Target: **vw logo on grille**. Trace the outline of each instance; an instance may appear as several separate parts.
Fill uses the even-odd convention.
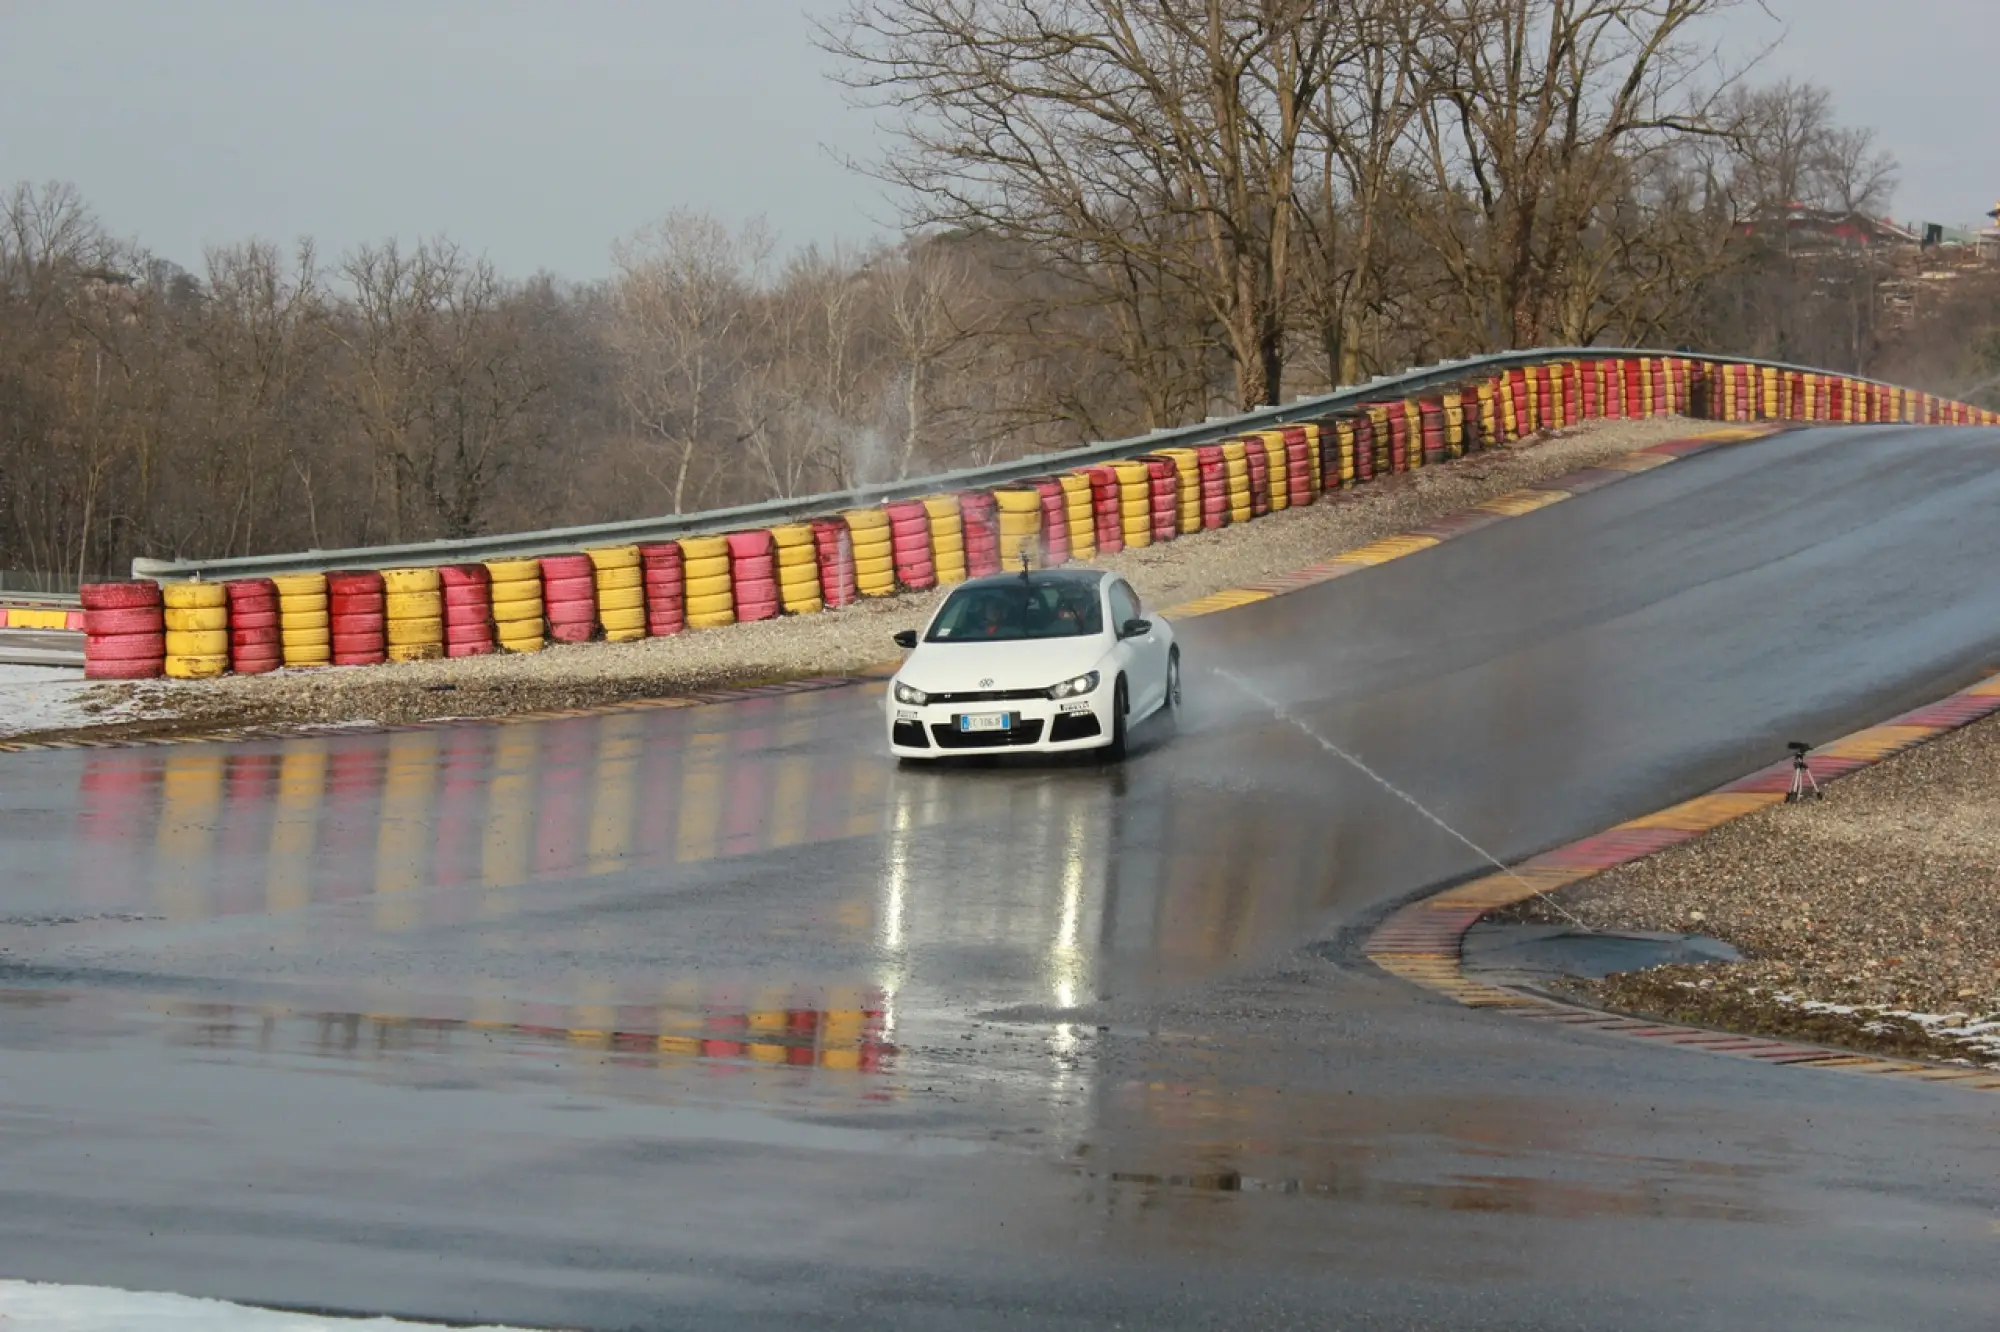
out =
[[[995,682],[992,678],[984,678],[979,681],[979,685],[983,688],[993,686]]]

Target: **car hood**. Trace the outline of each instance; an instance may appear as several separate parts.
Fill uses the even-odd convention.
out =
[[[1044,688],[1099,667],[1114,642],[1107,634],[1085,637],[1040,639],[993,643],[970,641],[919,644],[896,675],[898,680],[929,693],[953,693],[992,690]]]

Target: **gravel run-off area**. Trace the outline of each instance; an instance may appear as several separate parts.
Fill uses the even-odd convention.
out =
[[[200,682],[166,681],[94,686],[77,700],[89,720],[83,724],[14,734],[12,740],[157,737],[244,726],[394,724],[447,717],[487,717],[662,697],[731,685],[859,672],[895,659],[894,632],[923,625],[940,592],[867,599],[851,608],[620,644],[596,643],[550,647],[542,652],[373,667],[286,671]],[[1161,608],[1328,559],[1339,552],[1437,519],[1502,493],[1551,479],[1648,445],[1702,433],[1705,424],[1674,417],[1595,423],[1376,482],[1238,527],[1200,533],[1092,562],[1127,576],[1149,608]]]
[[[1830,1044],[1891,1055],[2000,1066],[2000,718],[1990,718],[1827,785],[1823,801],[1770,807],[1666,852],[1590,879],[1556,895],[1555,903],[1593,928],[1700,933],[1726,940],[1744,955],[1740,963],[1663,967],[1570,984],[1575,993],[1594,1005],[1680,1022]],[[1548,905],[1530,902],[1505,917],[1553,922],[1562,918]]]

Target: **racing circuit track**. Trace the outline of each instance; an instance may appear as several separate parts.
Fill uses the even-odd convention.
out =
[[[1145,736],[1128,764],[896,770],[882,752],[879,686],[697,708],[282,742],[0,756],[0,1274],[408,1316],[593,1327],[1991,1328],[2000,1309],[2000,1099],[1660,1049],[1465,1011],[1371,969],[1357,940],[1395,902],[1481,867],[1475,854],[1203,668],[1233,669],[1510,861],[1691,794],[1974,679],[2000,650],[2000,431],[1878,427],[1806,430],[1710,452],[1370,571],[1185,625],[1189,723],[1171,742]]]

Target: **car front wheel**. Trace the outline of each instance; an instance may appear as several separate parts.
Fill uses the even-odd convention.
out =
[[[1180,723],[1182,702],[1180,653],[1176,647],[1170,654],[1168,663],[1165,698],[1162,709],[1168,731],[1177,730]]]
[[[1100,752],[1103,759],[1109,762],[1120,762],[1126,757],[1127,749],[1128,715],[1129,707],[1126,680],[1121,676],[1116,683],[1113,704],[1112,739]]]

